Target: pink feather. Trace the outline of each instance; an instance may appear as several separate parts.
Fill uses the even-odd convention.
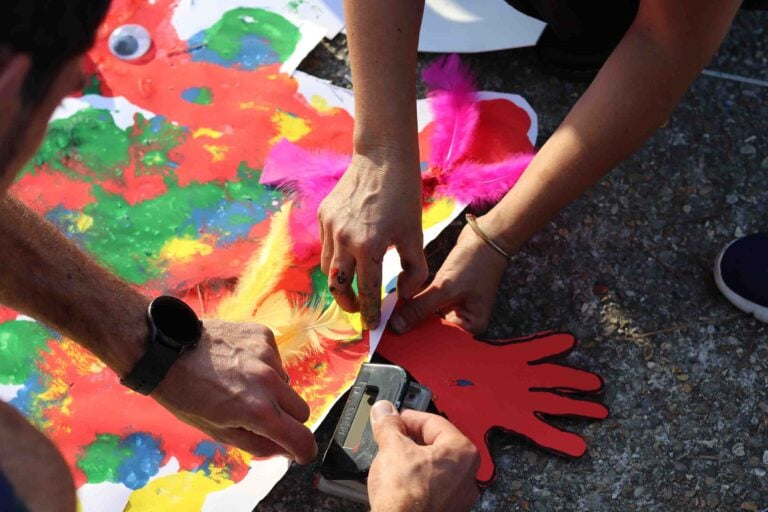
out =
[[[329,194],[351,162],[351,157],[328,151],[308,151],[284,139],[273,146],[266,160],[260,180],[261,184],[277,186],[286,190],[296,203],[290,218],[291,233],[294,244],[293,253],[300,261],[318,252],[320,244],[317,211],[322,200]]]
[[[463,203],[477,205],[494,203],[500,200],[515,184],[528,166],[534,155],[530,154],[516,154],[501,162],[489,164],[485,164],[474,162],[465,162],[451,169],[440,177],[441,183],[436,189],[436,195],[443,197],[451,197]]]
[[[422,78],[430,90],[428,95],[434,119],[434,129],[431,140],[430,165],[445,168],[461,158],[469,147],[475,134],[479,116],[476,91],[473,75],[456,54],[437,60],[423,71]]]

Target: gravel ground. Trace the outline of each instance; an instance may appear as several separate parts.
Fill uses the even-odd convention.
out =
[[[548,329],[571,330],[582,342],[568,361],[599,373],[606,379],[606,400],[612,415],[604,422],[559,422],[587,436],[591,448],[585,457],[576,462],[546,453],[509,434],[492,435],[492,450],[498,466],[498,479],[481,495],[475,511],[540,510],[768,510],[768,327],[737,311],[719,296],[711,278],[712,261],[723,244],[740,235],[765,229],[768,216],[768,88],[701,75],[665,127],[636,154],[565,211],[527,245],[506,276],[497,300],[492,335],[515,336]],[[541,144],[557,126],[586,85],[562,81],[541,72],[530,49],[468,56],[483,89],[521,93],[539,113]],[[741,12],[724,44],[709,69],[768,81],[768,12]],[[356,511],[365,509],[318,493],[312,484],[317,467],[293,468],[257,511]],[[345,42],[342,36],[316,50],[301,69],[349,87]],[[322,446],[330,436],[333,424],[327,421],[318,434]]]

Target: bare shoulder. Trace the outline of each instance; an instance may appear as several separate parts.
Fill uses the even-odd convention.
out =
[[[0,401],[0,469],[13,486],[17,494],[30,510],[46,512],[51,511],[75,512],[76,501],[73,481],[67,465],[53,444],[10,405]]]

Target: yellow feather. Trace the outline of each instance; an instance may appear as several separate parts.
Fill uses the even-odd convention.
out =
[[[230,321],[251,321],[254,311],[269,297],[292,261],[291,251],[292,243],[289,232],[289,222],[291,203],[288,202],[272,217],[269,232],[259,248],[252,256],[239,280],[238,284],[233,294],[221,301],[218,308],[218,318]]]
[[[359,338],[361,331],[356,329],[349,316],[339,308],[335,302],[323,311],[323,305],[313,306],[292,306],[284,292],[277,292],[266,299],[252,319],[269,327],[273,332],[284,364],[288,366],[296,363],[308,355],[322,351],[325,341],[345,341]]]

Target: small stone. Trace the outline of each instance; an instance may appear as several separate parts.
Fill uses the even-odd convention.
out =
[[[715,482],[716,482],[714,478],[707,476],[709,477],[705,477],[705,483],[707,486],[711,486],[715,484]]]
[[[765,450],[763,453],[762,460],[763,464],[767,466],[768,466],[768,450]]]
[[[741,457],[745,456],[745,451],[744,444],[742,443],[738,443],[733,446],[732,451],[733,455],[738,456],[736,457]]]
[[[566,239],[569,238],[570,233],[568,229],[564,228],[559,228],[558,231],[559,236]]]
[[[687,205],[684,205],[682,209],[684,213],[688,214],[689,213],[691,212],[692,208],[690,205],[686,204]]]
[[[510,483],[510,488],[512,491],[516,491],[522,489],[523,485],[523,481],[515,480]]]
[[[734,237],[739,238],[743,237],[744,235],[744,233],[742,229],[741,228],[737,226],[734,231]]]
[[[748,458],[748,465],[753,468],[758,466],[760,464],[760,460],[758,457],[752,456]]]
[[[708,495],[706,498],[706,502],[709,508],[714,509],[720,504],[720,501],[718,497],[713,495]]]
[[[742,502],[740,506],[741,510],[749,511],[753,511],[753,512],[758,510],[758,506],[756,503],[752,502]]]
[[[767,157],[763,159],[760,166],[762,170],[768,171],[768,157]]]
[[[678,381],[685,382],[689,380],[689,375],[687,374],[679,374],[675,376]]]
[[[762,478],[766,475],[766,471],[760,468],[755,468],[753,471],[753,472],[758,478]]]
[[[727,204],[732,205],[736,204],[738,201],[738,197],[734,194],[728,194],[725,199]]]
[[[681,389],[682,391],[687,394],[690,394],[692,390],[692,386],[690,384],[686,383],[681,387]]]
[[[646,490],[645,487],[641,486],[634,488],[634,492],[633,494],[635,498],[638,498],[644,495]]]
[[[755,147],[756,146],[754,146],[750,144],[745,144],[740,148],[740,152],[742,155],[749,156],[755,155],[757,151]]]
[[[643,346],[643,357],[645,361],[650,361],[653,357],[654,353],[654,349],[653,345],[649,343]]]

